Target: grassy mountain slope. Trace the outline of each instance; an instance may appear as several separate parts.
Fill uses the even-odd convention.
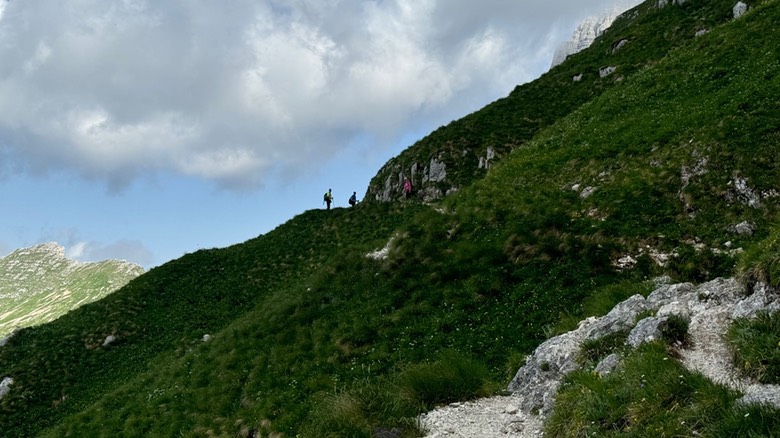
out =
[[[0,258],[0,299],[2,303],[0,310],[0,339],[17,328],[36,325],[48,322],[86,303],[95,301],[109,294],[144,272],[140,266],[121,261],[111,260],[93,263],[79,263],[65,258],[64,249],[53,243],[49,243],[15,251],[7,256]]]
[[[515,371],[520,357],[536,346],[549,332],[583,316],[604,311],[621,298],[648,291],[644,279],[666,273],[680,280],[700,280],[733,273],[737,247],[749,248],[766,237],[778,219],[778,125],[780,81],[777,50],[780,2],[767,0],[740,19],[722,24],[731,12],[730,2],[701,0],[655,9],[653,1],[641,6],[636,15],[605,35],[616,42],[630,34],[631,61],[617,66],[622,78],[541,130],[480,179],[437,205],[364,203],[351,210],[308,211],[271,232],[240,245],[191,254],[146,273],[115,294],[45,326],[23,330],[0,350],[0,375],[15,378],[9,394],[0,401],[0,429],[19,436],[247,436],[281,432],[288,436],[371,436],[376,426],[414,432],[407,418],[437,402],[485,390],[471,386],[458,393],[431,394],[432,382],[446,382],[441,363],[457,363],[470,372],[484,366],[484,377],[502,383]],[[612,64],[611,43],[603,39],[537,81],[545,82]],[[647,60],[641,60],[642,46],[659,34],[692,34],[705,22],[711,32],[656,53],[649,42]],[[503,113],[490,109],[483,124],[495,127]],[[567,90],[547,85],[560,93],[546,102],[567,102]],[[365,254],[388,245],[387,258],[373,259]],[[619,270],[615,263],[630,254],[636,262]],[[745,222],[755,233],[737,234],[735,225]],[[106,348],[100,344],[111,333],[119,340]],[[405,404],[384,400],[397,391]],[[529,107],[526,118],[537,117]]]
[[[325,264],[342,245],[377,244],[384,241],[405,213],[398,213],[390,206],[378,206],[359,215],[347,210],[313,211],[302,214],[271,232],[243,244],[223,249],[202,250],[156,268],[129,283],[125,288],[101,301],[87,305],[47,325],[19,331],[0,352],[1,374],[14,378],[13,392],[1,400],[3,429],[26,437],[68,415],[81,411],[104,392],[109,391],[142,372],[156,370],[155,357],[164,352],[175,354],[191,347],[206,334],[215,333],[250,310],[270,294],[280,294],[287,285],[296,284]],[[114,335],[117,341],[108,348],[101,347],[107,335]]]
[[[572,56],[564,63],[554,68],[538,80],[517,86],[508,96],[488,105],[484,108],[442,127],[420,140],[384,165],[370,183],[365,198],[369,201],[383,196],[386,185],[390,180],[390,198],[400,198],[403,178],[398,178],[399,173],[409,177],[415,185],[418,196],[423,197],[465,187],[486,174],[487,170],[479,167],[480,157],[487,158],[489,148],[495,155],[494,162],[507,155],[512,150],[527,143],[542,129],[551,125],[583,104],[616,85],[624,78],[659,61],[670,51],[693,40],[697,32],[710,29],[732,19],[731,0],[712,0],[688,2],[659,10],[654,2],[646,2],[618,18],[609,29],[586,50]],[[446,179],[440,181],[424,181],[424,171],[432,158],[443,162],[447,169]],[[613,74],[601,78],[600,69],[611,66],[617,68]]]

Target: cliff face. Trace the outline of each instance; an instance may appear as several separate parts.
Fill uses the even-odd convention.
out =
[[[144,272],[143,268],[129,262],[113,260],[91,263],[82,263],[66,258],[64,248],[56,243],[46,243],[28,248],[20,249],[0,259],[0,300],[3,304],[0,310],[0,338],[17,328],[32,326],[51,321],[73,309],[101,298],[120,288]]]
[[[613,8],[600,15],[589,17],[582,22],[573,33],[571,39],[562,43],[555,51],[551,64],[552,68],[564,62],[568,56],[579,52],[589,47],[595,40],[599,36],[608,29],[619,15],[625,11],[625,9]],[[632,7],[641,2],[633,2]]]

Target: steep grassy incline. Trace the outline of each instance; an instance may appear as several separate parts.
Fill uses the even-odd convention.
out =
[[[30,436],[48,425],[56,424],[63,416],[82,410],[103,393],[109,392],[137,374],[157,367],[151,362],[159,353],[178,351],[189,348],[206,334],[215,333],[252,309],[272,292],[298,282],[320,268],[344,245],[380,245],[409,213],[391,206],[376,206],[353,210],[310,211],[299,216],[269,233],[242,244],[223,249],[202,250],[156,268],[136,279],[116,293],[98,302],[82,307],[47,325],[19,331],[0,352],[0,376],[14,378],[12,389],[0,402],[0,429],[9,436]],[[107,347],[102,344],[110,334],[117,339]]]
[[[648,1],[625,13],[586,50],[571,56],[566,61],[534,81],[517,87],[506,98],[500,99],[482,109],[442,127],[420,140],[387,163],[372,180],[365,196],[366,201],[387,196],[391,199],[400,197],[403,177],[409,177],[414,184],[418,198],[437,199],[450,190],[465,187],[487,174],[487,166],[480,167],[480,159],[493,164],[503,158],[512,150],[530,141],[538,132],[643,68],[653,65],[677,47],[685,46],[695,39],[697,32],[711,29],[732,19],[733,0],[699,0],[657,9],[656,2]],[[431,159],[447,168],[444,180],[431,179]],[[614,66],[614,73],[602,77],[600,70]],[[761,2],[750,2],[754,6]]]
[[[127,434],[244,435],[275,430],[294,436],[307,421],[315,395],[349,388],[355,380],[369,385],[449,348],[484,360],[497,380],[513,370],[512,354],[530,351],[564,316],[573,319],[608,309],[614,301],[647,289],[638,280],[665,272],[680,280],[699,280],[732,273],[734,258],[729,251],[762,237],[777,218],[778,160],[777,114],[778,68],[773,24],[778,17],[776,1],[740,20],[713,30],[649,68],[643,69],[539,135],[490,172],[486,178],[434,209],[422,209],[399,230],[384,261],[365,258],[369,247],[345,245],[319,270],[266,296],[253,311],[216,334],[210,343],[195,343],[159,357],[154,367],[50,432],[50,436],[117,430]],[[321,409],[334,415],[306,430],[325,435],[329,423],[338,436],[345,398],[325,396]],[[753,235],[730,232],[741,222],[752,223]],[[616,262],[630,254],[637,262],[617,270]],[[387,428],[403,426],[386,420],[369,420]],[[750,201],[750,193],[758,194],[758,204]],[[364,416],[371,418],[370,406],[365,406]]]
[[[576,315],[578,306],[568,307],[573,293],[575,302],[594,293],[592,283],[603,281],[613,270],[645,276],[666,273],[678,279],[698,281],[732,273],[735,251],[767,235],[780,214],[780,139],[776,130],[780,123],[780,62],[775,44],[780,35],[774,21],[779,17],[777,2],[771,2],[743,18],[719,27],[647,69],[641,71],[540,134],[477,183],[443,203],[444,213],[415,221],[393,257],[403,261],[402,269],[468,282],[481,282],[480,290],[504,293],[520,284],[557,279],[564,288],[554,294],[560,302],[542,300],[553,313],[560,304]],[[541,285],[528,288],[528,301],[550,292]],[[516,277],[515,283],[493,284],[505,272],[504,278]],[[446,251],[451,257],[434,257],[436,252]],[[750,231],[739,232],[741,223]]]
[[[373,436],[379,431],[397,428],[407,437],[417,433],[411,417],[435,404],[485,392],[484,379],[505,384],[523,359],[544,337],[587,315],[603,313],[625,297],[648,292],[647,278],[664,273],[688,282],[732,274],[739,247],[748,248],[767,236],[780,218],[779,62],[777,49],[780,2],[767,0],[740,19],[721,24],[732,10],[726,2],[701,0],[657,9],[648,1],[631,20],[645,23],[641,33],[622,20],[637,58],[623,65],[622,80],[523,143],[482,178],[436,205],[364,203],[351,210],[309,211],[264,236],[230,248],[197,252],[148,272],[112,296],[40,328],[23,330],[0,353],[0,375],[15,378],[9,394],[0,401],[0,430],[13,436],[269,436]],[[713,23],[708,32],[646,65],[639,55],[646,37],[698,30],[699,23]],[[610,65],[611,52],[598,44],[563,64],[572,72]],[[487,126],[499,126],[503,111],[483,121]],[[367,257],[367,253],[386,247],[386,257]],[[465,389],[451,384],[478,375]],[[118,337],[114,345],[101,346],[109,333]],[[567,92],[554,98],[565,103]]]

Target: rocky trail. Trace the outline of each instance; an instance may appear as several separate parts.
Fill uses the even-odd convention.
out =
[[[660,337],[659,324],[673,314],[689,320],[690,347],[681,350],[681,363],[691,371],[698,372],[713,381],[742,392],[741,403],[768,403],[780,407],[780,386],[759,384],[742,378],[732,363],[731,353],[724,337],[730,323],[737,318],[752,317],[761,311],[774,312],[780,310],[780,296],[766,286],[758,285],[750,296],[735,279],[717,279],[697,286],[688,283],[678,284],[660,283],[658,288],[646,298],[636,295],[619,304],[608,314],[600,318],[589,318],[581,322],[576,330],[547,340],[536,349],[509,385],[510,395],[497,396],[443,406],[421,416],[420,421],[427,432],[426,438],[507,437],[527,438],[543,436],[544,419],[552,411],[555,394],[565,375],[577,369],[576,357],[582,342],[622,330],[631,329],[627,342],[633,347]],[[619,366],[619,357],[612,357],[604,360],[595,370],[600,373],[607,373]],[[655,311],[655,315],[634,323],[637,315],[648,310]]]

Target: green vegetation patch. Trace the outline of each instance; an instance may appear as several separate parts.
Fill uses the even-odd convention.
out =
[[[682,282],[732,275],[735,257],[728,248],[747,247],[780,218],[780,208],[770,197],[750,206],[736,185],[760,194],[778,190],[780,64],[777,57],[778,0],[758,4],[739,20],[730,20],[731,1],[711,0],[658,9],[647,1],[638,15],[604,34],[608,37],[539,79],[538,98],[527,108],[502,100],[491,110],[447,130],[453,137],[440,139],[456,152],[473,145],[512,144],[514,149],[473,185],[463,174],[461,191],[436,205],[361,203],[356,208],[307,211],[267,234],[230,248],[199,251],[151,270],[111,296],[39,328],[22,330],[0,350],[0,376],[14,376],[14,387],[0,402],[0,430],[11,436],[247,436],[260,434],[358,436],[397,429],[404,434],[415,433],[410,419],[422,409],[448,401],[480,395],[514,369],[562,320],[602,314],[630,295],[649,293],[648,279],[665,273]],[[766,410],[734,408],[735,394],[687,372],[666,354],[666,346],[651,344],[628,356],[620,371],[601,379],[587,372],[575,373],[565,385],[550,436],[614,435],[627,436],[734,436],[775,432],[778,415]],[[595,80],[597,69],[616,60],[604,40],[630,38],[618,75]],[[619,347],[619,336],[588,347],[590,362]],[[756,235],[740,235],[728,230],[745,220],[754,224]],[[669,339],[684,340],[685,326],[678,321],[670,326]],[[441,352],[454,350],[465,359],[430,360]],[[562,114],[534,114],[539,107],[566,107]],[[619,267],[615,262],[631,255],[637,264]],[[494,136],[466,138],[466,132],[494,132]],[[388,245],[386,258],[366,256]],[[109,333],[117,342],[106,348],[100,345]],[[524,117],[528,131],[511,132]],[[512,92],[514,97],[533,91],[531,85]],[[586,71],[583,81],[573,84],[572,75]],[[711,31],[693,38],[702,23]],[[670,42],[685,34],[676,50]]]
[[[766,384],[780,384],[780,313],[761,313],[754,319],[738,319],[732,324],[727,333],[727,339],[732,348],[736,366],[748,376]]]
[[[401,437],[420,436],[421,432],[416,417],[438,405],[490,395],[496,391],[495,384],[491,383],[491,374],[485,364],[454,351],[443,351],[437,360],[407,366],[384,379],[360,379],[350,389],[327,394],[316,403],[313,412],[303,429],[302,437],[340,437],[344,436],[374,438],[379,430],[394,431]]]
[[[667,347],[663,343],[656,342],[644,345],[624,359],[623,365],[614,372],[603,377],[588,371],[574,372],[567,377],[557,395],[555,409],[546,426],[546,435],[558,437],[573,437],[596,436],[602,437],[745,436],[776,436],[780,429],[780,410],[759,406],[739,407],[734,405],[739,393],[715,384],[699,374],[690,372],[667,354]]]
[[[743,282],[751,287],[757,283],[762,282],[776,289],[780,289],[780,227],[774,227],[767,237],[749,248],[744,252],[739,261],[738,267],[738,271]]]

